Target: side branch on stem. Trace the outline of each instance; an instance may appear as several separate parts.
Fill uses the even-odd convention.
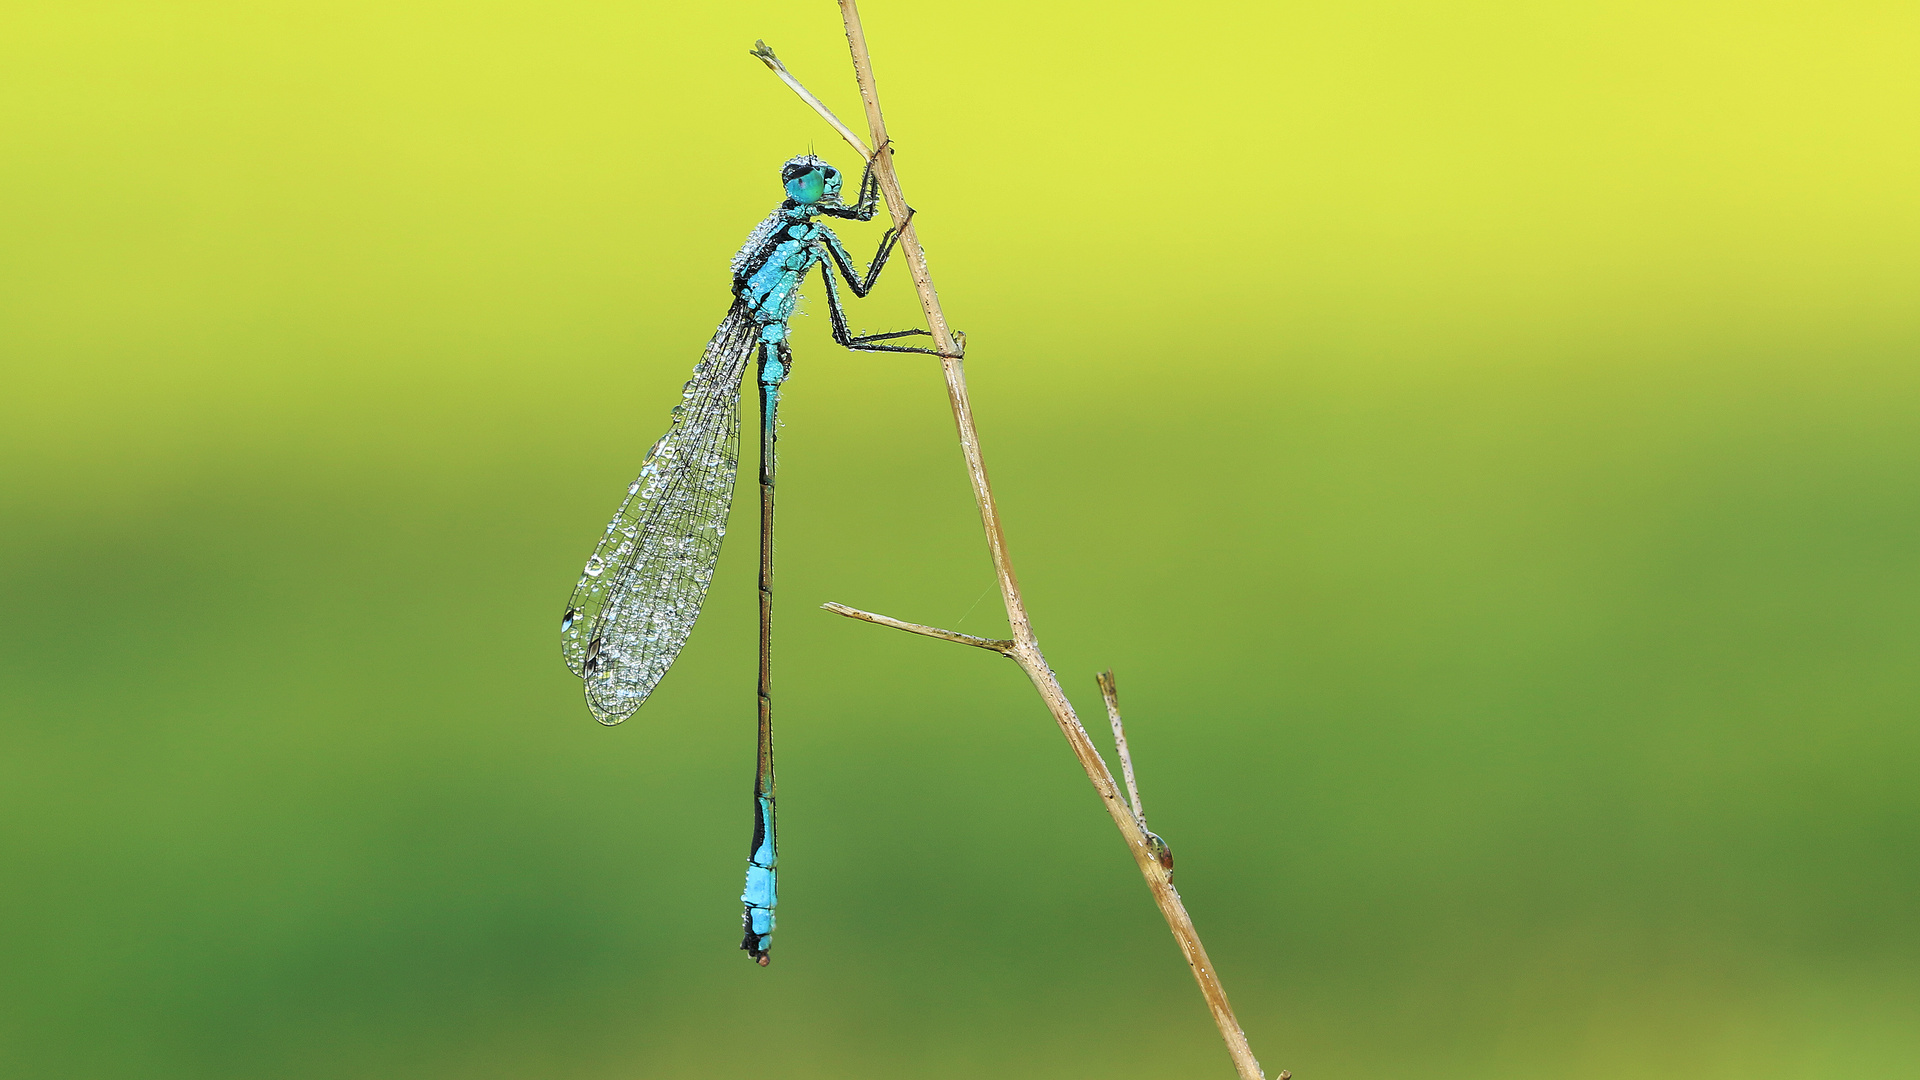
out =
[[[1116,681],[1110,668],[1096,676],[1096,681],[1104,699],[1134,814],[1141,830],[1146,836],[1149,849],[1155,856],[1170,879],[1174,868],[1174,857],[1165,840],[1148,828],[1118,704]]]
[[[987,639],[920,624],[908,622],[854,608],[834,602],[820,605],[826,610],[854,619],[890,627],[940,640],[969,645],[1008,655],[1014,649],[1016,642],[1003,639]]]
[[[858,137],[848,128],[816,97],[812,94],[787,70],[764,40],[757,40],[750,54],[761,61],[804,101],[823,117],[849,144],[865,162],[871,158],[872,153]]]
[[[865,145],[785,69],[763,41],[752,52],[868,160],[892,218],[930,332],[936,344],[961,447],[1012,635],[1009,641],[982,639],[829,604],[828,609],[849,617],[1000,653],[1014,660],[1031,681],[1087,775],[1128,848],[1191,969],[1241,1080],[1265,1080],[1183,903],[1171,883],[1169,857],[1163,865],[1164,844],[1146,830],[1143,821],[1114,780],[1040,650],[1013,569],[984,462],[965,381],[959,341],[947,324],[893,166],[893,156],[876,90],[871,61],[855,0],[838,0],[871,138]]]

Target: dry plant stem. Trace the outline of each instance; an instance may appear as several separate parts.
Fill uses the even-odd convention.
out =
[[[990,649],[1011,658],[1027,675],[1057,723],[1125,841],[1191,969],[1242,1080],[1265,1080],[1192,922],[1142,828],[1040,651],[1014,573],[984,462],[968,396],[958,340],[946,322],[893,167],[893,157],[875,87],[869,53],[854,0],[838,0],[871,135],[870,163],[900,237],[899,241],[930,330],[941,356],[940,360],[959,439],[1013,637],[1011,641],[991,641],[829,604],[828,608],[844,615],[950,641]],[[755,53],[865,155],[866,148],[790,75],[762,44]]]
[[[755,47],[750,54],[762,60],[781,80],[818,113],[858,152],[864,162],[871,158],[871,153],[855,134],[848,128],[821,102],[787,71],[764,41],[756,41]]]
[[[853,608],[839,603],[830,602],[820,606],[827,610],[851,618],[893,628],[928,637],[985,649],[1008,656],[1016,645],[1014,641],[1002,639],[987,639],[934,627],[908,622],[890,617]]]
[[[1128,792],[1135,815],[1145,828],[1145,818],[1117,700],[1117,688],[1113,673],[1110,668],[1096,677],[1108,713],[1118,755],[1121,761]]]

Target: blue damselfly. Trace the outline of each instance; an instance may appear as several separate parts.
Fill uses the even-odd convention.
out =
[[[678,655],[699,615],[719,553],[736,478],[739,444],[739,397],[750,357],[757,357],[756,382],[759,391],[761,524],[758,731],[753,833],[744,894],[744,949],[763,966],[768,963],[776,900],[775,784],[771,708],[771,643],[776,413],[780,386],[793,370],[787,330],[804,276],[821,266],[833,340],[852,350],[940,354],[936,350],[882,342],[927,334],[925,329],[856,336],[849,329],[834,276],[835,269],[858,298],[868,295],[896,242],[897,232],[889,228],[864,276],[821,216],[868,222],[877,212],[879,191],[870,166],[863,174],[856,204],[841,201],[841,173],[821,158],[806,154],[784,163],[781,175],[787,198],[754,230],[732,261],[733,302],[686,385],[669,429],[648,452],[639,474],[590,557],[562,620],[562,650],[568,666],[583,679],[587,707],[602,724],[619,724],[642,705]]]

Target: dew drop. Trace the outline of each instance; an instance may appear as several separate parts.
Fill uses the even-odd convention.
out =
[[[585,574],[596,577],[602,574],[604,570],[604,564],[598,555],[591,556],[585,566]]]
[[[579,608],[569,608],[563,616],[562,629],[563,633],[569,630],[575,621],[579,617],[580,613]]]

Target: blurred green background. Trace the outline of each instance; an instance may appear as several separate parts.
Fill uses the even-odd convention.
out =
[[[833,348],[814,296],[784,414],[779,683],[784,896],[775,965],[761,972],[736,951],[753,743],[752,531],[737,530],[695,640],[645,712],[618,730],[594,725],[557,653],[557,620],[577,572],[727,301],[726,259],[778,197],[777,164],[805,149],[852,158],[746,51],[761,36],[845,118],[859,116],[833,4],[69,2],[0,15],[0,999],[0,1074],[41,1078],[1219,1077],[1231,1072],[1187,973],[1098,802],[1018,671],[985,655],[839,620],[813,608],[828,599],[984,634],[1004,629],[935,368]],[[969,374],[1014,553],[1051,662],[1095,714],[1094,670],[1116,667],[1152,821],[1180,854],[1180,884],[1263,1062],[1303,1078],[1907,1078],[1920,1058],[1920,373],[1917,16],[1912,4],[871,4],[865,14],[906,183],[950,317],[970,334]],[[854,313],[866,329],[911,326],[917,310],[902,272]],[[879,226],[842,229],[864,258]]]

